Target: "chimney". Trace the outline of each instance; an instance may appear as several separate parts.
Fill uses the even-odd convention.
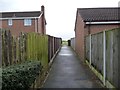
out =
[[[43,5],[41,7],[41,12],[42,10],[43,14],[45,13],[45,9]]]
[[[45,25],[46,27],[45,22],[46,24],[45,15],[45,9],[43,5],[41,7],[42,14],[43,12],[42,17],[42,34],[46,34],[46,28]]]

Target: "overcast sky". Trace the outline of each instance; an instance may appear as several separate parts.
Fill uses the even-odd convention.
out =
[[[102,7],[118,7],[118,4],[119,0],[0,0],[0,11],[31,11],[37,11],[41,10],[41,5],[44,5],[45,7],[45,13],[47,24],[46,29],[47,27],[47,34],[59,37],[61,37],[65,40],[67,40],[73,37],[74,37],[74,28],[75,24],[76,12],[77,8],[81,8]]]

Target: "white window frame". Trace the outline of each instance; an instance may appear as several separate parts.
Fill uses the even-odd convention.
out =
[[[11,26],[13,25],[13,23],[12,19],[8,19],[8,25]]]
[[[31,26],[32,24],[32,19],[24,19],[24,26]]]

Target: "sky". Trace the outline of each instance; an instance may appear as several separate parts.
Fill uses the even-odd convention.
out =
[[[45,7],[45,15],[47,23],[46,28],[47,34],[52,35],[50,36],[60,37],[64,40],[67,40],[75,36],[74,33],[75,22],[76,18],[76,14],[77,8],[84,8],[107,7],[118,7],[118,3],[120,0],[0,0],[0,12],[13,11],[40,11],[41,9],[41,5],[44,5]]]

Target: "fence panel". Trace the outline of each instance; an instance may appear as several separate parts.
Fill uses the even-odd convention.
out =
[[[2,65],[2,30],[0,28],[0,68]]]
[[[113,67],[113,71],[115,71],[113,75],[113,82],[116,84],[113,84],[118,86],[119,85],[118,80],[119,82],[118,76],[119,78],[118,71],[118,65],[119,57],[118,59],[119,53],[118,54],[119,47],[118,49],[119,42],[118,44],[118,39],[120,39],[120,37],[118,37],[119,35],[120,30],[115,30],[113,33],[114,37],[113,35],[113,44],[114,42],[113,46],[114,44],[113,49],[113,58],[114,62]]]
[[[27,59],[29,60],[33,59],[31,60],[40,60],[43,66],[47,66],[48,62],[48,36],[46,35],[42,35],[33,33],[29,33],[27,36],[27,47],[26,45],[27,51]]]
[[[12,53],[13,57],[13,63],[16,64],[17,62],[17,44],[16,40],[17,42],[16,38],[14,39],[13,40],[13,49]]]
[[[2,45],[4,49],[3,50],[3,54],[4,52],[3,57],[3,61],[5,66],[11,65],[12,63],[11,57],[12,59],[11,52],[12,50],[11,45],[12,39],[11,41],[11,36],[10,31],[3,31],[3,38],[2,36],[3,40],[2,38],[3,44],[4,45]]]
[[[2,64],[3,66],[7,66],[13,64],[24,62],[26,60],[40,60],[42,64],[42,65],[46,67],[47,66],[49,62],[52,58],[61,45],[61,38],[57,38],[52,36],[47,35],[43,35],[36,33],[21,33],[19,37],[13,37],[10,32],[10,30],[0,30],[2,31],[2,35],[0,37],[1,41],[0,39],[0,44],[2,44],[2,48],[0,48],[1,51],[0,56],[2,53]]]
[[[119,62],[119,48],[118,48],[120,45],[119,41],[120,39],[120,29],[115,29],[111,30],[105,31],[106,42],[106,46],[104,47],[106,47],[105,52],[106,50],[106,65],[105,63],[106,71],[105,69],[106,73],[106,81],[107,79],[110,83],[116,87],[117,87],[120,85],[118,84],[119,80],[119,69],[118,67],[120,63]],[[94,33],[91,37],[91,53],[92,61],[92,65],[97,71],[101,73],[102,76],[103,74],[104,67],[103,64],[103,46],[104,48],[103,43],[103,32],[95,34]],[[86,60],[87,58],[89,62],[90,58],[90,36],[87,36],[86,39]]]
[[[92,45],[91,50],[92,55],[91,59],[91,63],[96,69],[96,64],[98,52],[96,46],[97,48],[97,35],[92,35],[91,38],[92,38],[91,43],[91,47]]]
[[[107,75],[107,79],[111,82],[112,82],[113,85],[117,87],[118,85],[118,59],[119,61],[118,56],[118,30],[116,30],[112,31],[114,30],[106,32],[107,42],[106,51],[107,51],[106,55],[108,56],[106,56],[107,62],[106,60],[107,64],[106,62],[107,66],[106,64],[107,69],[106,67]]]
[[[75,38],[71,38],[71,46],[75,51]]]
[[[2,59],[3,63],[2,61],[3,66],[7,66],[18,62],[21,62],[21,60],[24,60],[25,56],[25,49],[26,51],[25,46],[24,44],[26,43],[24,42],[25,40],[23,35],[20,36],[18,40],[17,41],[15,37],[14,39],[10,32],[10,30],[2,30],[2,41],[1,39],[2,45]]]
[[[89,62],[90,58],[90,36],[87,36],[85,42],[86,40],[86,47],[85,45],[86,49],[86,61],[87,59],[89,63],[90,61]]]
[[[72,39],[68,40],[68,46],[71,46],[72,49],[75,50],[75,38],[70,38]]]
[[[118,33],[118,40],[117,38],[118,44],[118,54],[120,54],[120,30]],[[120,87],[120,68],[118,68],[118,83],[119,83],[118,87]],[[120,64],[120,55],[118,55],[118,67]]]
[[[103,73],[103,33],[99,33],[97,37],[97,47],[100,47],[96,49],[98,50],[97,52],[98,56],[97,54],[97,59],[96,64],[97,68],[102,75]]]
[[[48,53],[49,51],[48,56],[48,61],[49,63],[51,58],[52,52],[51,53],[52,46],[52,38],[53,37],[49,36],[48,41]]]
[[[120,55],[120,53],[118,53],[118,48],[119,50],[118,45],[118,30],[115,30],[113,33],[113,63],[114,61],[113,66],[113,82],[114,84],[113,85],[117,87],[118,87],[119,83],[117,82],[119,81],[118,76],[119,78],[118,71],[118,66],[119,68],[118,62],[119,58],[118,60],[118,55]]]
[[[111,83],[113,80],[113,32],[110,31],[106,33],[106,74],[107,78]]]

